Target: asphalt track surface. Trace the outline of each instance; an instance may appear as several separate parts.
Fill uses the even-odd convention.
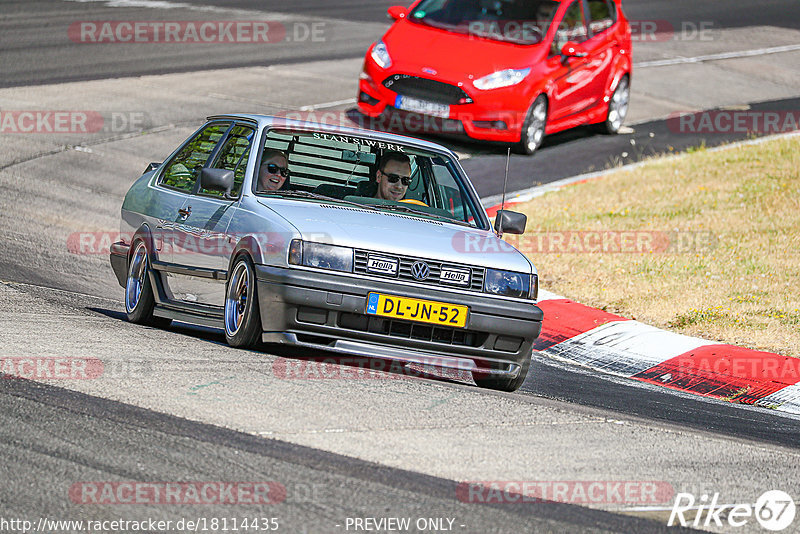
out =
[[[101,0],[85,2],[65,2],[57,0],[1,0],[0,5],[4,16],[0,31],[0,73],[0,87],[43,84],[111,77],[191,71],[200,68],[205,69],[262,65],[319,59],[326,60],[361,56],[375,37],[371,32],[348,31],[347,27],[328,24],[325,29],[329,38],[324,42],[297,41],[266,45],[200,45],[192,47],[150,43],[144,50],[123,50],[105,45],[90,45],[71,42],[63,28],[76,21],[95,20],[215,20],[214,12],[199,11],[183,7],[162,10],[156,14],[146,8],[136,7],[110,8]],[[733,28],[764,25],[800,29],[800,3],[792,0],[726,0],[722,2],[711,0],[625,0],[624,9],[630,20],[637,21],[665,21],[675,29],[686,23],[710,23],[716,28]],[[389,26],[385,8],[400,3],[385,0],[333,2],[326,0],[303,0],[291,2],[272,0],[198,0],[176,1],[174,5],[244,10],[243,15],[259,13],[258,20],[271,19],[263,13],[284,14],[273,19],[286,23],[309,23],[319,17],[343,21]]]
[[[280,514],[287,532],[343,531],[330,526],[344,517],[408,515],[457,516],[468,532],[578,532],[661,532],[663,523],[571,505],[548,503],[530,507],[466,506],[455,501],[452,481],[208,424],[58,387],[21,380],[0,380],[0,446],[4,459],[0,464],[2,516],[30,516],[32,509],[41,516],[112,518],[118,510],[88,510],[64,501],[65,489],[78,480],[291,480]],[[328,50],[288,46],[265,55],[263,50],[217,49],[178,51],[155,46],[145,54],[108,58],[102,48],[81,48],[41,29],[56,20],[73,20],[76,12],[93,21],[112,17],[100,3],[86,16],[87,4],[41,1],[0,1],[3,14],[19,13],[0,30],[0,86],[41,85],[73,80],[183,71],[198,68],[240,66],[360,56],[368,41],[344,40]],[[800,420],[759,409],[723,404],[646,385],[602,377],[537,358],[532,372],[515,397],[531,403],[553,402],[562,409],[595,410],[607,417],[625,417],[660,426],[793,450],[800,449]],[[632,134],[613,137],[597,135],[587,128],[549,137],[541,152],[533,158],[513,158],[511,175],[522,175],[535,164],[536,181],[546,182],[704,143],[709,146],[739,139],[743,136],[673,136],[664,120],[636,125]],[[728,1],[721,13],[718,2],[628,2],[625,7],[630,18],[668,21],[711,20],[723,28],[763,24],[800,28],[800,5],[795,1],[752,2]],[[294,2],[289,12],[285,2],[241,1],[222,2],[183,2],[199,6],[218,6],[284,13],[291,17],[321,16],[377,24],[385,23],[385,8],[395,2]],[[498,194],[495,178],[504,165],[503,151],[458,141],[452,145],[474,155],[464,163],[470,175],[482,177],[481,194]],[[0,279],[56,287],[65,286],[56,273],[41,269],[22,273],[4,245],[0,249]],[[76,295],[51,298],[58,306],[123,323],[122,309]],[[200,345],[220,345],[220,332],[176,326],[170,334]],[[130,518],[197,516],[193,508],[144,507],[137,508]],[[751,109],[798,109],[800,99],[752,104]],[[231,516],[229,507],[204,507],[201,516]],[[466,386],[439,380],[435,386],[451,389],[457,396]],[[506,395],[483,392],[489,402]],[[133,7],[126,17],[143,18]],[[309,499],[308,488],[323,494]],[[166,13],[164,19],[174,20],[181,17]]]
[[[343,530],[331,526],[345,523],[343,517],[370,517],[377,511],[384,517],[402,517],[411,510],[420,509],[429,517],[459,517],[454,530],[468,532],[634,532],[650,533],[675,531],[649,521],[561,503],[538,503],[534,506],[504,505],[477,506],[455,501],[456,482],[383,466],[275,440],[266,439],[41,384],[20,380],[4,380],[0,389],[0,446],[4,459],[0,471],[5,482],[0,489],[4,517],[30,517],[31,504],[37,501],[36,512],[46,518],[80,517],[79,506],[72,501],[64,510],[64,492],[78,480],[116,479],[139,480],[145,471],[150,480],[213,481],[246,480],[255,482],[294,481],[285,485],[285,500],[274,505],[240,505],[235,513],[226,504],[204,505],[199,512],[191,506],[164,508],[156,503],[137,507],[136,513],[123,514],[127,520],[229,517],[278,517],[281,532],[308,533]],[[91,515],[92,520],[117,519],[116,513],[100,509]],[[41,485],[29,483],[43,479],[49,482],[46,491]]]

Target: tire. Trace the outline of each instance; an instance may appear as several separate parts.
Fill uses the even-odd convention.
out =
[[[609,102],[609,108],[605,122],[600,124],[600,130],[604,133],[613,135],[619,133],[628,112],[630,100],[630,84],[628,75],[626,74],[620,80]]]
[[[520,141],[515,147],[515,151],[521,154],[531,155],[540,147],[544,137],[547,120],[548,108],[548,103],[545,95],[539,95],[532,104],[527,114],[521,130]]]
[[[529,354],[521,367],[520,372],[516,378],[487,377],[473,372],[473,379],[478,387],[500,391],[511,392],[515,391],[520,388],[524,382],[529,370],[531,362],[531,355]]]
[[[254,266],[248,255],[242,253],[234,261],[226,287],[224,311],[225,334],[228,344],[233,347],[244,348],[254,348],[258,345],[262,332]]]
[[[143,325],[158,327],[168,327],[172,320],[153,316],[155,304],[149,273],[149,253],[145,241],[141,239],[136,239],[131,247],[132,253],[129,258],[128,265],[128,272],[125,289],[125,305],[127,318],[130,322]]]

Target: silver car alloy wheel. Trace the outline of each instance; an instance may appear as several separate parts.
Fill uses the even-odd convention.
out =
[[[627,115],[629,105],[630,93],[629,83],[627,77],[623,77],[613,95],[609,105],[608,122],[612,130],[616,132],[620,129]]]
[[[132,256],[129,266],[126,284],[125,301],[126,311],[131,314],[136,308],[139,303],[147,274],[147,250],[144,242],[139,242]]]
[[[250,270],[246,261],[241,261],[237,263],[229,283],[226,297],[224,314],[226,331],[229,336],[233,336],[238,332],[242,325],[245,317],[250,291],[249,283],[250,277]]]

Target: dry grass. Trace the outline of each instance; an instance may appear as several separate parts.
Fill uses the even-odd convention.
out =
[[[598,180],[571,186],[514,208],[528,214],[530,235],[523,236],[519,244],[537,266],[543,288],[578,301],[677,332],[800,358],[800,138],[794,137],[757,145],[710,152],[700,149],[680,159],[653,162],[632,171],[619,171]],[[650,248],[645,252],[562,253],[577,248],[552,247],[552,237],[566,231],[631,231],[655,232],[657,244],[666,236],[673,248],[668,251]],[[531,247],[537,234],[545,237],[544,246]],[[565,244],[576,237],[565,235]]]

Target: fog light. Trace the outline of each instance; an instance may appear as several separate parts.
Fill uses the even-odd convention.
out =
[[[508,129],[507,124],[503,121],[473,121],[473,125],[477,128],[485,129],[506,130]]]
[[[370,105],[374,105],[378,103],[378,99],[374,98],[362,90],[359,94],[359,101]]]

